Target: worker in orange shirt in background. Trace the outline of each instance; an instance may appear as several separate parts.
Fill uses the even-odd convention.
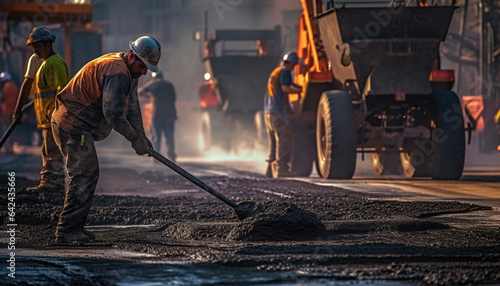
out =
[[[1,103],[0,126],[0,134],[3,134],[7,129],[11,122],[11,119],[13,115],[17,100],[17,96],[19,89],[12,80],[12,77],[9,72],[5,71],[0,74],[0,93]],[[13,153],[13,147],[11,138],[7,140],[2,148],[2,153],[6,153],[9,154]]]
[[[132,147],[138,155],[145,155],[153,145],[145,135],[137,90],[138,78],[146,74],[149,68],[152,72],[159,72],[158,64],[161,54],[161,47],[157,40],[148,36],[143,36],[128,44],[131,49],[127,52],[106,54],[87,63],[71,80],[68,84],[56,97],[56,106],[52,116],[52,127],[55,141],[66,160],[66,169],[70,180],[66,192],[64,207],[59,217],[59,221],[56,232],[56,243],[69,244],[84,244],[94,239],[95,235],[84,228],[92,203],[99,176],[99,166],[95,143],[106,138],[113,129],[119,133],[131,143]]]
[[[298,55],[294,52],[289,52],[284,55],[281,65],[274,69],[270,74],[264,100],[265,121],[269,139],[269,153],[265,175],[269,177],[285,177],[294,175],[290,169],[290,162],[292,153],[293,135],[295,117],[291,108],[288,95],[291,93],[301,93],[302,87],[294,83],[292,79],[291,72],[299,61]]]

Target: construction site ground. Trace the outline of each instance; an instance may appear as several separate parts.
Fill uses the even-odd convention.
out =
[[[238,162],[235,169],[232,163],[213,163],[207,160],[191,160],[179,157],[180,165],[235,202],[249,201],[293,203],[301,209],[316,214],[326,228],[326,233],[304,232],[300,224],[279,225],[257,235],[236,234],[242,225],[231,208],[166,167],[145,156],[137,157],[131,148],[115,149],[102,147],[98,151],[102,171],[86,228],[97,235],[96,241],[84,246],[61,246],[54,243],[54,235],[64,200],[64,194],[28,192],[24,188],[37,184],[41,162],[36,150],[17,150],[24,154],[2,155],[0,173],[2,231],[1,237],[2,285],[231,285],[236,284],[251,285],[500,285],[500,226],[487,220],[468,220],[467,216],[494,216],[497,209],[482,205],[448,200],[394,200],[330,186],[323,186],[293,179],[273,179],[262,176],[264,162]],[[15,222],[7,219],[9,172],[15,172]],[[15,278],[9,277],[9,257],[15,252]],[[9,250],[10,235],[8,231],[15,224],[15,250]],[[292,239],[300,232],[302,240]]]

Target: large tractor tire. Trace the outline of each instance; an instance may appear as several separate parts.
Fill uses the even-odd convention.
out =
[[[401,166],[400,156],[399,153],[381,153],[377,152],[371,154],[372,164],[374,171],[376,175],[395,175],[400,174]]]
[[[465,155],[465,134],[462,110],[460,102],[457,96],[454,92],[445,90],[433,92],[430,96],[429,101],[428,114],[423,121],[430,131],[431,138],[425,139],[416,139],[410,144],[404,148],[405,152],[401,153],[401,160],[403,169],[406,176],[410,178],[429,176],[436,180],[457,180],[461,177],[464,165]]]
[[[223,114],[219,112],[213,111],[203,111],[200,118],[199,145],[200,152],[204,153],[208,151],[212,148],[219,148],[225,151],[229,151],[229,135],[227,132],[226,124],[226,120]]]
[[[461,105],[459,98],[454,92],[448,91],[436,91],[432,93],[431,110],[435,127],[431,132],[434,145],[434,149],[430,157],[432,161],[432,170],[431,174],[433,180],[457,180],[461,177],[463,170],[465,158],[465,134],[463,117]]]
[[[333,179],[348,179],[352,177],[355,172],[357,139],[356,136],[356,124],[353,106],[349,95],[342,91],[327,91],[322,94],[318,104],[318,108],[316,126],[316,136],[317,156],[316,167],[319,175],[324,178]]]

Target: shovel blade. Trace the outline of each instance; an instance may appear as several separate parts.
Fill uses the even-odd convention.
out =
[[[254,217],[260,213],[262,212],[262,211],[255,202],[250,201],[246,201],[244,202],[238,203],[234,208],[236,215],[240,221],[242,221],[248,218]]]

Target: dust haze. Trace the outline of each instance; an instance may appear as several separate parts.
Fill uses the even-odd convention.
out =
[[[198,105],[198,86],[204,81],[203,76],[205,72],[201,57],[201,43],[194,41],[193,36],[194,31],[202,29],[204,10],[208,15],[208,32],[214,29],[273,29],[275,25],[284,25],[286,20],[296,25],[301,11],[300,2],[282,1],[257,2],[251,1],[153,1],[145,3],[134,1],[110,1],[94,3],[94,21],[106,21],[106,34],[103,44],[103,53],[127,50],[129,42],[138,37],[146,34],[155,37],[162,46],[162,55],[159,65],[166,75],[166,79],[174,84],[177,95],[177,107],[179,119],[176,125],[176,144],[179,153],[191,155],[198,153],[198,124],[200,113]],[[297,42],[288,37],[286,49],[294,49]],[[140,86],[152,77],[150,73],[140,78]],[[295,27],[288,27],[291,32]],[[297,17],[290,17],[291,13]]]

